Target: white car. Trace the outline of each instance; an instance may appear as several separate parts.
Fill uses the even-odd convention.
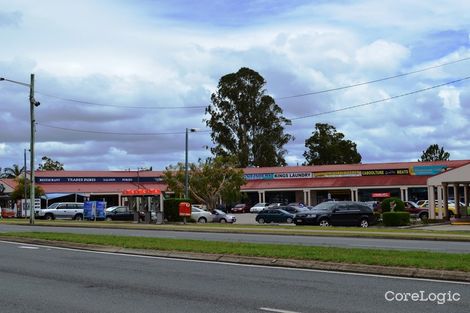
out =
[[[195,220],[198,223],[203,223],[212,222],[213,218],[211,212],[203,210],[194,206],[192,206],[191,209],[191,219]]]
[[[256,204],[252,207],[250,209],[250,213],[258,213],[264,209],[266,208],[267,203],[258,203]]]

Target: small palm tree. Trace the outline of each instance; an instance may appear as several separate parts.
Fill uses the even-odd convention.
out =
[[[15,178],[19,176],[24,173],[25,169],[24,167],[20,168],[19,165],[15,164],[10,168],[4,168],[2,177],[3,176],[5,178]]]

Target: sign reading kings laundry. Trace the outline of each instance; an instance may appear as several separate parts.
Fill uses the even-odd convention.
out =
[[[245,174],[244,176],[246,180],[263,180],[282,179],[293,179],[308,178],[312,178],[313,176],[311,172],[293,172],[291,173],[263,173],[249,174]]]

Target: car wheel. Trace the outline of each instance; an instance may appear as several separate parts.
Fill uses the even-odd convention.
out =
[[[77,214],[76,216],[75,214],[74,220],[81,221],[83,220],[83,215],[81,214]]]
[[[423,221],[427,221],[428,219],[428,213],[424,212],[425,213],[421,213],[419,216],[419,218]]]
[[[330,226],[330,224],[328,220],[328,219],[323,218],[323,220],[322,218],[319,222],[319,226],[326,227]]]
[[[49,221],[54,219],[53,215],[49,213],[50,214],[46,214],[45,217],[45,219]]]
[[[258,221],[259,224],[264,224],[265,222],[264,218],[259,218]]]
[[[363,218],[360,223],[360,227],[365,228],[367,228],[369,225],[369,223],[367,219],[365,218]]]
[[[206,223],[207,221],[207,219],[203,217],[202,217],[198,219],[198,223]]]
[[[453,212],[449,210],[448,213],[449,211],[449,217],[452,218],[454,217],[454,213]]]
[[[222,220],[221,218],[219,222],[222,223],[226,223],[227,222],[226,219],[222,218]]]
[[[112,218],[108,217],[106,217],[105,220],[108,221],[112,221]]]
[[[290,224],[293,222],[293,219],[291,218],[287,218],[286,221],[289,225]]]

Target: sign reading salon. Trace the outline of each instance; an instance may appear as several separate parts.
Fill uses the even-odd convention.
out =
[[[160,177],[35,177],[36,184],[37,183],[43,184],[48,183],[147,183],[162,182],[164,178]]]

